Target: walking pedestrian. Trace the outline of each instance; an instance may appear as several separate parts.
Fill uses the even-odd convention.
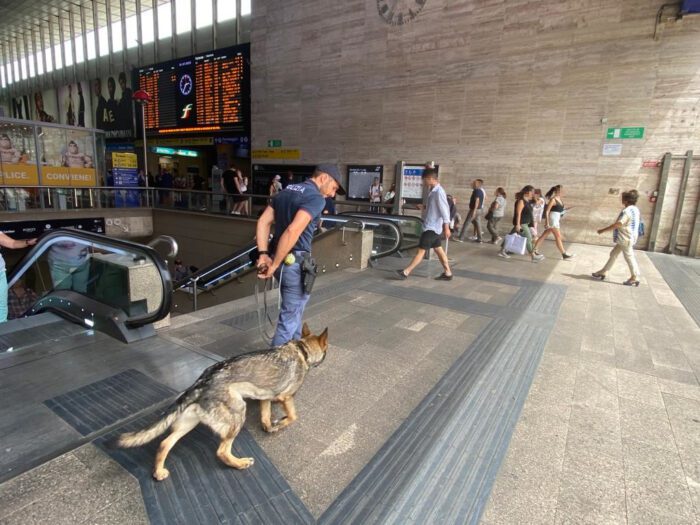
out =
[[[424,229],[419,241],[419,247],[416,254],[410,264],[403,270],[397,270],[399,280],[406,280],[410,274],[422,261],[427,251],[433,248],[443,267],[443,273],[435,279],[440,280],[450,281],[453,277],[446,254],[441,244],[441,235],[445,235],[445,240],[449,240],[451,234],[450,227],[450,213],[446,193],[438,181],[437,169],[428,167],[423,171],[422,178],[423,184],[429,191],[426,202],[424,222]]]
[[[487,219],[487,228],[492,237],[491,243],[496,244],[502,240],[497,231],[497,225],[504,216],[506,204],[506,199],[507,195],[503,187],[498,187],[496,190],[496,195],[485,218]]]
[[[634,252],[634,247],[639,235],[639,227],[641,220],[640,210],[637,208],[638,194],[637,190],[632,190],[622,193],[621,199],[623,207],[617,218],[616,222],[604,228],[597,230],[598,235],[613,230],[613,238],[615,245],[611,251],[608,261],[602,269],[592,274],[595,279],[604,280],[608,272],[614,264],[619,254],[622,253],[629,268],[630,278],[622,283],[628,286],[639,286],[640,270]]]
[[[465,233],[469,223],[473,225],[474,234],[469,240],[482,243],[481,219],[483,211],[483,206],[486,194],[483,188],[483,179],[475,179],[472,183],[473,190],[470,198],[468,215],[465,219],[458,237],[456,240],[463,242]]]
[[[527,242],[526,247],[533,263],[536,263],[544,259],[544,256],[535,252],[532,240],[532,235],[531,228],[533,224],[533,219],[532,200],[534,193],[534,187],[531,185],[527,185],[517,194],[514,206],[513,227],[511,234],[516,233],[527,238]],[[498,255],[504,258],[510,258],[505,249],[505,240]]]
[[[576,255],[567,253],[564,247],[560,227],[561,218],[566,211],[562,200],[563,192],[563,187],[560,185],[556,185],[549,190],[546,195],[548,201],[544,215],[545,221],[545,229],[535,243],[535,250],[537,253],[539,247],[550,233],[554,236],[556,245],[564,260],[569,260]]]
[[[537,188],[534,190],[533,207],[533,223],[534,225],[532,229],[533,233],[533,239],[537,239],[540,234],[540,224],[542,220],[546,204],[545,199],[543,198],[541,189]]]
[[[275,276],[280,282],[281,306],[272,345],[277,346],[301,337],[302,318],[305,307],[310,297],[312,283],[316,273],[315,264],[311,256],[311,244],[313,235],[326,204],[325,198],[345,194],[338,167],[332,164],[323,164],[317,166],[310,179],[298,184],[290,184],[272,199],[257,222],[256,234],[258,253],[257,267],[259,279],[269,279]],[[271,241],[268,240],[274,226],[274,235]]]

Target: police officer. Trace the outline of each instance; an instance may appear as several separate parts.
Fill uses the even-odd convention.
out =
[[[256,234],[259,257],[257,263],[258,275],[259,279],[269,279],[275,275],[280,279],[282,302],[275,334],[272,341],[273,347],[301,337],[302,319],[305,306],[310,296],[309,291],[305,290],[303,272],[310,258],[312,237],[325,206],[325,197],[332,197],[336,194],[345,195],[338,167],[332,164],[322,164],[317,166],[310,179],[298,184],[290,184],[273,198],[257,222]],[[274,224],[274,233],[272,241],[268,242]]]

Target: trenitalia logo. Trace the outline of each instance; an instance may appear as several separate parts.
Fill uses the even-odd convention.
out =
[[[191,113],[193,104],[189,103],[183,108],[182,113],[181,119],[184,120],[188,118],[189,118],[190,114]]]

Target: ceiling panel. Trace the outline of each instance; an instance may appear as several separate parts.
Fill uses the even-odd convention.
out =
[[[98,14],[98,26],[103,28],[106,24],[106,17],[105,0],[1,0],[0,5],[0,44],[18,38],[22,39],[22,34],[26,34],[29,41],[32,27],[39,42],[40,26],[44,25],[44,38],[43,47],[49,47],[50,41],[47,21],[51,19],[54,36],[54,44],[58,43],[58,30],[56,22],[57,16],[68,18],[70,9],[73,10],[75,28],[80,28],[80,5],[85,6],[85,32],[94,30],[94,21],[92,9],[96,9]],[[124,0],[126,18],[136,13],[136,0]],[[120,9],[118,0],[111,0],[112,20],[120,19]],[[151,0],[142,0],[142,10],[148,9],[151,4]],[[69,38],[70,33],[64,30],[64,39]],[[158,0],[158,4],[168,3],[170,0]]]

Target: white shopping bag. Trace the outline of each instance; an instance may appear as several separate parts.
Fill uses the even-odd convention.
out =
[[[526,253],[527,238],[516,233],[506,235],[505,239],[505,243],[504,247],[505,251],[522,255]]]

